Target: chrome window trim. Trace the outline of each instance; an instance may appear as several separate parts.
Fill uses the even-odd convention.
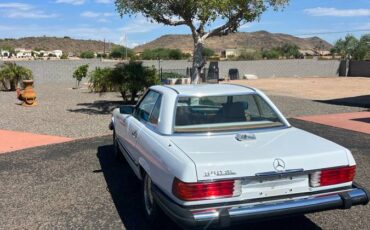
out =
[[[159,97],[162,103],[163,97],[163,93],[157,90],[149,88],[143,95],[135,106],[135,111],[133,116],[131,116],[141,123],[146,126],[149,124],[150,125],[156,130],[158,125],[155,125],[155,126],[148,121],[144,121],[137,118],[136,115],[136,109],[138,108],[145,97],[150,91],[152,91],[156,93],[158,93]],[[162,108],[164,107],[161,105],[158,118],[159,117],[160,118]],[[153,111],[154,107],[150,113],[149,117],[149,119]],[[158,101],[158,98],[156,102],[155,105]]]
[[[245,88],[246,88],[253,91],[254,92],[256,92],[256,90],[252,87],[247,86],[238,84],[228,83],[222,83],[226,85],[239,86]]]
[[[168,85],[163,85],[163,87],[170,89],[176,92],[176,94],[180,94],[177,90]]]
[[[289,128],[293,126],[288,126],[285,122],[285,121],[284,117],[280,116],[280,115],[269,102],[265,100],[265,98],[261,96],[258,92],[254,90],[254,92],[249,92],[241,94],[239,93],[216,95],[209,96],[209,97],[226,96],[235,96],[252,95],[256,95],[258,96],[268,104],[270,108],[274,111],[280,120],[281,120],[282,126],[275,127],[248,129],[234,130],[230,131],[208,132],[195,132],[179,133],[175,132],[176,110],[179,98],[182,97],[207,97],[207,95],[201,96],[188,95],[186,94],[177,95],[174,108],[172,121],[171,132],[172,133],[168,136],[184,135],[183,134],[187,135],[191,134],[192,135],[196,135],[198,134],[207,136],[212,135],[219,134],[219,135],[239,133],[242,132],[249,132],[259,130],[266,130],[278,128],[280,129],[283,128]]]

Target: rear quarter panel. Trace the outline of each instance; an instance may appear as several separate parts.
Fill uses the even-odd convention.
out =
[[[172,193],[172,184],[175,177],[185,182],[196,182],[197,178],[195,166],[194,162],[185,154],[174,145],[170,141],[167,136],[160,135],[151,129],[148,124],[142,131],[138,141],[138,149],[141,154],[139,160],[140,165],[151,178],[154,184],[155,184],[166,194],[171,198],[176,199]]]

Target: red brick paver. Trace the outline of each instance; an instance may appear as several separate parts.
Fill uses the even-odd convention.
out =
[[[31,133],[11,131],[5,130],[0,130],[0,154],[12,151],[24,149],[34,147],[45,145],[60,143],[70,141],[74,139],[64,137],[52,136],[35,134]]]
[[[353,113],[333,114],[324,115],[304,116],[300,117],[296,117],[296,119],[305,120],[303,121],[308,121],[321,124],[345,129],[359,132],[363,133],[370,134],[370,112],[357,112]]]

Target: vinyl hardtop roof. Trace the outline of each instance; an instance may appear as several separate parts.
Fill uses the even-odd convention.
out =
[[[192,84],[188,85],[175,85],[155,86],[151,88],[159,90],[160,87],[162,90],[166,91],[170,90],[181,96],[212,96],[231,95],[242,94],[255,93],[255,89],[246,86],[229,84]]]

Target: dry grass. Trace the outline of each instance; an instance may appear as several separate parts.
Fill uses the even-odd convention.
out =
[[[284,78],[269,78],[254,80],[238,80],[232,81],[232,83],[250,86],[257,88],[269,94],[278,95],[289,96],[314,100],[326,100],[359,96],[366,95],[370,95],[370,78],[360,77],[311,77],[297,78],[288,77]]]

